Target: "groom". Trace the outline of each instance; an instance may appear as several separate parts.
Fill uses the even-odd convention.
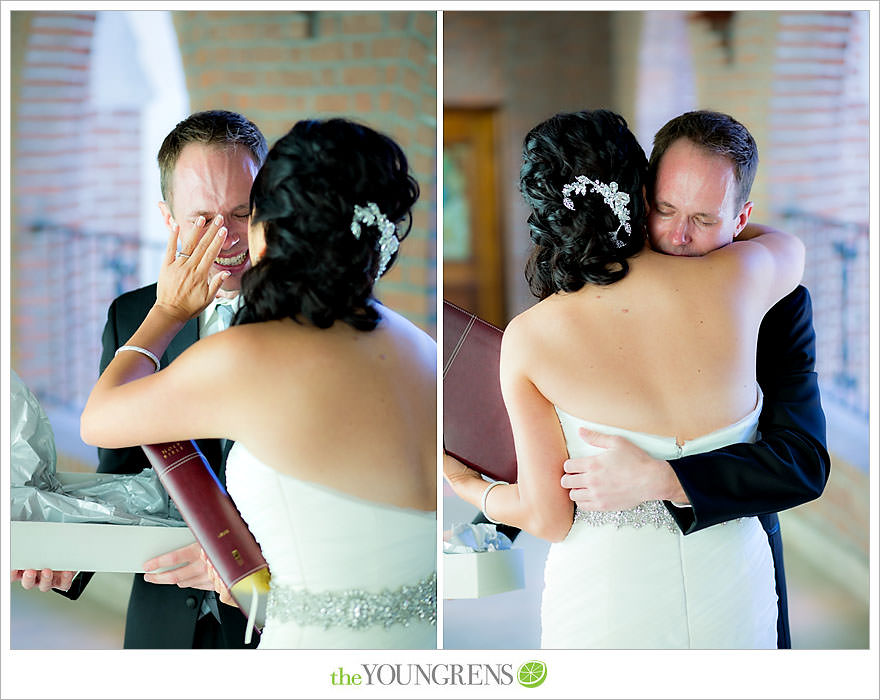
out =
[[[759,424],[761,439],[754,444],[735,444],[707,453],[666,461],[656,460],[625,439],[583,431],[582,436],[588,443],[608,449],[597,456],[566,460],[562,484],[581,508],[588,510],[624,510],[647,500],[663,500],[684,534],[740,517],[759,516],[769,539],[775,567],[779,612],[777,628],[778,648],[791,648],[781,536],[777,513],[821,496],[831,467],[825,440],[825,418],[821,407],[815,367],[815,344],[810,295],[801,285],[767,312],[759,332],[757,352],[757,378],[765,396]],[[737,230],[747,222],[753,205],[747,201],[758,160],[756,143],[744,126],[726,114],[703,111],[682,114],[657,131],[649,163],[649,237],[652,248],[666,254],[698,256],[733,242]],[[694,145],[708,158],[683,157]]]
[[[168,232],[178,225],[182,236],[201,236],[214,216],[221,214],[228,233],[220,255],[214,260],[214,272],[227,271],[231,273],[221,288],[221,298],[210,304],[197,319],[191,319],[170,344],[160,363],[164,367],[200,338],[225,329],[240,303],[239,291],[242,274],[249,268],[248,241],[249,196],[252,183],[269,149],[263,135],[255,125],[240,114],[220,110],[195,113],[177,124],[164,140],[158,155],[162,201],[158,204]],[[124,648],[243,648],[245,618],[237,608],[218,604],[197,543],[145,562],[145,570],[177,566],[172,572],[135,574],[127,613]],[[156,283],[121,295],[111,304],[103,334],[103,346],[100,368],[102,373],[118,350],[140,326],[156,299]],[[150,466],[141,447],[118,449],[99,449],[99,473],[137,473]],[[225,440],[207,439],[196,442],[222,483],[228,445]],[[76,599],[93,574],[80,573],[64,596]],[[234,381],[238,368],[217,368],[217,392],[220,397],[224,382]],[[30,588],[41,572],[24,572],[23,585]]]

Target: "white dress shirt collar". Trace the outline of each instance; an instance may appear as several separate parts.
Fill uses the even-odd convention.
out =
[[[242,303],[242,295],[238,294],[234,299],[216,299],[211,302],[199,316],[199,337],[203,338],[226,329],[226,327],[220,315],[216,312],[216,308],[219,303],[228,304],[233,312],[233,314],[239,309]]]

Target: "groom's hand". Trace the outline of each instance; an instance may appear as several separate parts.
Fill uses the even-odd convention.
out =
[[[13,570],[11,573],[11,582],[20,581],[22,586],[25,590],[29,590],[37,586],[41,592],[46,592],[53,588],[63,591],[68,591],[76,572],[72,571],[55,571],[48,569],[37,570],[31,569],[25,570]]]
[[[182,588],[195,588],[203,590],[214,590],[213,583],[206,566],[205,560],[202,556],[202,550],[197,542],[159,556],[145,562],[144,567],[145,573],[144,580],[151,583],[176,585]],[[161,573],[148,573],[157,569],[165,569],[169,567],[177,567]]]
[[[213,588],[217,594],[221,602],[233,606],[237,605],[232,597],[230,592],[213,566],[208,559],[203,549],[201,552],[201,558],[206,568],[207,573],[212,583]]]
[[[565,475],[561,478],[561,486],[570,490],[570,498],[583,510],[604,511],[629,509],[647,500],[670,500],[680,503],[686,503],[687,499],[671,467],[666,461],[655,459],[628,440],[619,436],[611,436],[581,428],[578,435],[590,445],[605,448],[602,453],[589,457],[569,459],[564,462]]]

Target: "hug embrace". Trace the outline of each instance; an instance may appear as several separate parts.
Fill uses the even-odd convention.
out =
[[[778,512],[821,495],[829,473],[824,421],[814,369],[814,344],[809,293],[800,284],[805,246],[794,236],[751,223],[749,194],[758,163],[757,145],[747,129],[728,115],[700,110],[672,119],[657,133],[649,160],[620,115],[600,110],[556,115],[532,129],[524,139],[520,189],[529,208],[532,251],[524,272],[538,303],[512,320],[504,332],[500,364],[501,388],[512,426],[518,468],[517,483],[486,483],[478,473],[446,454],[444,473],[455,493],[483,511],[484,520],[507,524],[553,542],[545,565],[540,637],[544,648],[769,648],[790,646]]]

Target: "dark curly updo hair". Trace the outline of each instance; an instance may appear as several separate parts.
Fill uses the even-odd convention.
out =
[[[379,266],[379,227],[362,225],[362,234],[356,238],[351,229],[355,205],[365,206],[372,201],[391,222],[398,222],[397,237],[403,240],[412,226],[411,208],[420,194],[417,182],[409,174],[407,160],[400,147],[390,138],[362,125],[338,118],[324,121],[300,121],[272,147],[254,182],[250,198],[252,224],[263,222],[266,246],[262,259],[242,276],[243,308],[235,321],[242,323],[290,318],[326,329],[338,319],[360,330],[373,330],[381,317],[371,297]],[[389,261],[388,268],[396,260],[396,252]]]
[[[646,239],[646,211],[642,190],[647,168],[647,161],[644,152],[622,117],[606,110],[558,114],[533,128],[524,139],[520,185],[521,193],[532,211],[528,221],[534,246],[526,267],[526,277],[533,295],[543,299],[559,291],[577,291],[586,284],[608,285],[623,278],[629,270],[627,259],[642,249]],[[582,175],[607,185],[616,181],[619,191],[629,194],[630,235],[621,227],[617,235],[623,246],[618,248],[611,234],[620,226],[620,221],[601,195],[592,191],[588,183],[586,195],[571,194],[574,211],[563,205],[563,187]]]

